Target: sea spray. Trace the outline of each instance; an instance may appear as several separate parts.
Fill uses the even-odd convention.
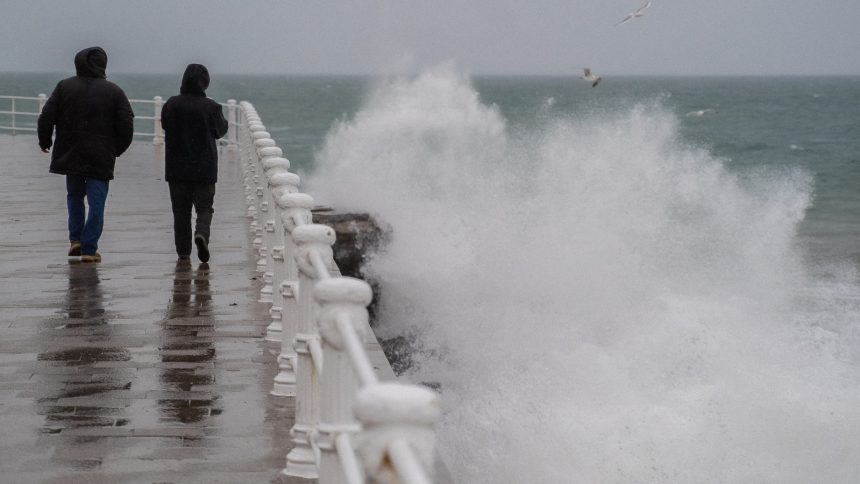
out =
[[[412,380],[440,382],[445,406],[437,444],[458,483],[646,482],[853,482],[860,470],[860,391],[855,352],[836,331],[857,318],[856,310],[809,303],[828,291],[811,280],[796,243],[795,230],[811,200],[811,178],[800,170],[739,176],[704,150],[685,146],[674,117],[659,99],[601,114],[581,113],[512,129],[497,108],[485,105],[466,78],[447,65],[411,79],[392,79],[381,85],[355,117],[334,125],[318,155],[309,190],[324,203],[370,211],[393,227],[391,244],[368,268],[382,284],[381,333],[416,337],[419,347]]]

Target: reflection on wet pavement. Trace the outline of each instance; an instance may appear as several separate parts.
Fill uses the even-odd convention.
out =
[[[208,310],[212,298],[209,289],[209,267],[207,263],[202,263],[193,271],[190,260],[177,260],[174,271],[172,296],[164,319],[161,323],[161,344],[159,351],[162,362],[171,364],[163,368],[160,378],[163,390],[178,392],[190,392],[194,386],[210,385],[214,384],[214,375],[210,373],[198,373],[199,367],[178,367],[172,363],[203,363],[212,361],[215,356],[215,348],[211,338],[196,339],[197,331],[214,329],[214,319],[208,316]],[[213,408],[213,402],[218,400],[217,394],[195,392],[186,394],[188,398],[166,398],[158,400],[161,422],[180,422],[185,423],[200,422],[210,415],[220,413],[220,408]]]
[[[40,338],[42,348],[36,360],[47,362],[54,371],[33,374],[33,380],[41,384],[35,400],[44,410],[45,421],[41,431],[45,434],[57,434],[74,435],[76,431],[84,433],[72,439],[75,445],[87,445],[85,434],[102,431],[110,432],[130,424],[123,406],[101,406],[99,400],[103,397],[124,393],[131,389],[132,382],[113,372],[107,372],[98,366],[100,362],[122,362],[131,360],[130,350],[121,346],[114,346],[112,342],[113,326],[107,323],[110,317],[106,312],[98,265],[70,261],[67,267],[68,284],[62,307],[58,314],[63,324],[43,326]],[[79,470],[90,470],[101,466],[101,459],[92,455],[80,456],[70,452],[58,453],[57,463]]]
[[[269,482],[276,479],[289,449],[287,434],[292,423],[293,401],[267,395],[278,366],[261,338],[269,321],[268,308],[256,302],[259,294],[237,172],[231,165],[221,166],[209,264],[177,264],[172,245],[172,221],[166,184],[160,180],[162,166],[149,143],[136,143],[120,161],[107,206],[105,230],[100,246],[102,264],[83,264],[66,257],[64,178],[48,174],[33,137],[0,137],[4,176],[0,180],[0,378],[0,483]]]

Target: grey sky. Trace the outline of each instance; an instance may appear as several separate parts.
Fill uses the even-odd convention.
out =
[[[189,62],[204,63],[217,73],[384,73],[410,71],[451,59],[472,74],[579,74],[582,66],[591,66],[598,74],[860,74],[860,0],[654,0],[643,18],[618,26],[613,25],[645,0],[300,0],[0,0],[0,71],[71,71],[73,53],[86,46],[101,45],[109,54],[109,72],[178,72]]]

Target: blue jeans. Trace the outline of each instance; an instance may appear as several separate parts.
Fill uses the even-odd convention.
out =
[[[109,181],[77,175],[66,175],[69,241],[81,241],[81,254],[88,255],[95,254],[98,248],[98,241],[103,231],[105,201],[108,193]],[[89,210],[87,214],[84,202],[85,196]]]

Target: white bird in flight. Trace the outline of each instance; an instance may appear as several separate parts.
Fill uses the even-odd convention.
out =
[[[627,22],[635,18],[640,17],[644,15],[643,11],[651,6],[651,1],[647,1],[646,3],[636,10],[630,13],[624,18],[616,24],[616,26]]]
[[[708,108],[708,109],[697,110],[689,112],[685,115],[688,117],[701,117],[709,113],[715,112],[715,110],[713,109]]]
[[[596,76],[592,74],[590,68],[584,68],[584,73],[581,78],[587,81],[592,82],[592,88],[598,85],[602,78],[600,76]]]

